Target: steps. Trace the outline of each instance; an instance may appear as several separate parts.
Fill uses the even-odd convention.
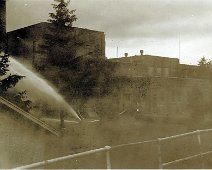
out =
[[[24,116],[25,117],[38,125],[43,128],[55,135],[58,136],[60,136],[60,133],[55,129],[44,122],[36,117],[20,108],[14,104],[12,103],[0,96],[0,103],[1,103],[5,105],[18,113]]]

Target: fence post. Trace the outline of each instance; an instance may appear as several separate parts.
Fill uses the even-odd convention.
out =
[[[158,138],[158,157],[159,169],[163,169],[162,161],[161,148],[161,140],[162,139]]]
[[[199,130],[197,130],[197,134],[199,146],[199,150],[201,159],[201,166],[203,170],[204,168],[204,161],[202,153],[202,148],[201,135],[201,131]]]
[[[105,146],[106,150],[106,161],[107,169],[111,169],[111,164],[110,155],[110,151],[111,147],[109,146]]]

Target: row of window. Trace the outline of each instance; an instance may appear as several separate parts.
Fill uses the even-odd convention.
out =
[[[151,76],[160,76],[169,77],[170,71],[170,69],[168,68],[160,68],[148,67],[148,75]]]

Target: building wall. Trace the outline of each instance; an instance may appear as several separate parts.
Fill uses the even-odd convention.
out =
[[[78,41],[83,42],[83,45],[78,48],[77,51],[77,56],[84,56],[88,55],[92,56],[96,58],[105,58],[105,36],[103,32],[92,31],[87,29],[75,28],[74,29],[75,37],[77,37]]]
[[[192,65],[179,64],[179,59],[175,58],[162,57],[156,56],[144,55],[140,55],[142,56],[136,56],[110,59],[110,61],[115,62],[117,66],[116,68],[115,75],[120,76],[139,76],[160,77],[173,77],[190,78],[205,79],[212,78],[212,69],[198,66]]]
[[[120,83],[121,87],[119,93],[119,110],[131,109],[134,113],[136,112],[139,114],[144,115],[164,117],[189,118],[197,116],[210,114],[210,104],[212,100],[211,74],[212,70],[199,67],[200,66],[183,65],[179,64],[179,60],[170,58],[153,56],[144,55],[140,56],[127,57],[116,59],[110,59],[117,64],[116,72],[114,73],[114,77],[127,77],[129,82]],[[146,88],[146,96],[142,95],[139,85]],[[145,79],[149,82],[146,87],[143,83]]]
[[[197,110],[202,106],[198,104],[203,104],[203,105],[210,102],[211,100],[211,94],[210,96],[211,88],[211,82],[208,80],[200,79],[196,79],[174,78],[152,78],[151,86],[150,87],[151,89],[149,95],[150,97],[148,102],[151,103],[151,107],[149,107],[149,113],[154,114],[167,116],[178,117],[189,117],[190,115],[193,110]]]
[[[16,55],[20,55],[25,56],[27,57],[32,56],[33,50],[33,40],[34,42],[34,49],[37,56],[39,55],[38,50],[39,52],[39,45],[42,44],[44,36],[47,32],[49,27],[51,27],[51,23],[41,23],[19,29],[8,33],[8,38],[9,50],[11,54]],[[101,32],[80,28],[73,27],[74,34],[75,40],[73,40],[81,43],[81,44],[78,48],[77,46],[76,52],[77,56],[90,56],[96,58],[105,58],[105,36],[103,32]]]
[[[0,38],[1,36],[0,41],[0,50],[5,50],[6,46],[6,0],[0,0]]]
[[[148,76],[152,77],[156,76],[163,77],[177,77],[179,64],[179,60],[177,59],[170,58],[164,57],[154,56],[146,55],[143,55],[139,56],[126,57],[122,58],[112,59],[110,60],[117,63],[116,75],[122,75],[141,76]]]
[[[121,112],[125,110],[129,111],[133,114],[143,115],[144,116],[166,117],[177,118],[191,118],[195,116],[200,116],[197,114],[201,114],[205,116],[210,113],[210,107],[207,107],[210,105],[212,97],[211,95],[212,89],[210,80],[201,79],[179,78],[169,78],[153,77],[149,78],[139,77],[131,77],[127,83],[120,82],[118,90],[114,90],[113,94],[110,96],[114,98],[106,101],[117,101],[110,104],[116,105],[115,110]],[[149,83],[143,83],[148,82]]]

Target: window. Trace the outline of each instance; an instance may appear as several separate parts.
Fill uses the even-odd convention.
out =
[[[169,68],[164,68],[164,77],[168,77],[169,75]]]
[[[148,67],[148,74],[149,76],[153,76],[154,72],[154,68],[152,67]]]
[[[162,69],[161,68],[157,68],[156,71],[156,76],[161,76],[161,73]]]

